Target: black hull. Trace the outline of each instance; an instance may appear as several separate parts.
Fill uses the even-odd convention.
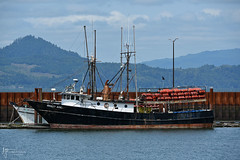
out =
[[[169,113],[130,113],[107,111],[75,107],[59,105],[55,105],[44,103],[32,101],[27,102],[54,128],[68,128],[99,129],[120,129],[147,128],[211,128],[214,120],[213,111],[207,111],[205,110],[189,112]]]

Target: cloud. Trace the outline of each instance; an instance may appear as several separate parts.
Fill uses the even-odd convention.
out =
[[[169,4],[173,2],[175,0],[166,0],[168,1],[164,0],[133,0],[133,2],[137,3],[135,4],[146,5],[160,5]]]
[[[166,11],[159,14],[161,15],[158,15],[162,18],[172,18],[174,16],[169,12]]]
[[[90,24],[93,20],[93,22],[105,22],[110,25],[117,25],[117,26],[121,25],[125,25],[130,24],[128,25],[134,24],[134,22],[140,19],[141,20],[145,20],[146,22],[149,18],[148,16],[144,15],[133,15],[127,16],[117,11],[112,11],[109,16],[89,15],[74,15],[55,17],[50,17],[30,18],[25,18],[24,20],[29,23],[30,23],[36,27],[41,25],[45,26],[50,27],[61,25],[67,23],[73,23],[81,21],[88,21]]]
[[[213,16],[219,16],[221,12],[221,10],[217,9],[213,9],[207,8],[209,9],[203,9],[203,13]]]
[[[172,13],[165,11],[163,12],[162,12],[156,15],[157,16],[153,19],[158,21],[163,19],[165,19],[163,18],[168,19],[173,17]]]
[[[240,9],[238,10],[232,11],[232,17],[235,22],[240,23],[240,15],[239,17],[240,13]]]

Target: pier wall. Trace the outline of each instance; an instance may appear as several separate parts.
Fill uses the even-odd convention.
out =
[[[230,121],[236,120],[240,120],[240,92],[212,92],[214,93],[207,92],[206,95],[206,105],[211,105],[211,108],[215,109],[214,110],[215,116],[215,120],[232,120]],[[18,117],[18,116],[17,112],[13,110],[13,107],[8,103],[10,102],[14,102],[21,106],[22,105],[27,105],[27,103],[23,101],[25,100],[23,99],[35,99],[35,92],[0,92],[0,122],[8,122],[11,120],[13,120]],[[49,92],[43,92],[42,95],[42,99],[51,100],[53,99],[53,93]],[[55,97],[57,101],[61,101],[61,96],[56,93],[55,92]],[[115,100],[118,96],[118,93],[113,93],[111,98],[115,98]],[[135,98],[135,93],[131,93],[129,94],[130,98]],[[18,121],[20,122],[20,118]]]
[[[211,97],[209,92],[206,94],[207,98],[207,104],[211,104],[211,100],[212,102],[212,107],[214,110],[215,120],[240,120],[240,92],[214,92],[212,97]]]

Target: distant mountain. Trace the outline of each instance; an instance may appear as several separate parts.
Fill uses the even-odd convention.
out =
[[[176,68],[195,68],[200,67],[204,65],[213,65],[217,66],[226,65],[239,65],[240,63],[239,58],[240,60],[240,49],[230,49],[228,50],[223,50],[211,51],[207,51],[195,54],[190,54],[185,56],[177,57],[176,56],[174,60],[175,62],[174,64]],[[170,58],[167,58],[163,59],[157,59],[155,60],[142,62],[142,63],[152,67],[167,68],[172,68],[173,64],[172,66],[173,60]]]
[[[50,91],[51,87],[56,87],[57,91],[62,91],[63,88],[71,83],[73,78],[78,78],[79,80],[78,88],[82,85],[81,81],[85,78],[88,79],[87,72],[87,60],[79,56],[79,54],[69,51],[64,50],[57,46],[41,38],[37,38],[33,36],[25,36],[27,37],[20,38],[16,40],[10,45],[0,49],[0,92],[32,91],[36,88],[43,88],[44,91]],[[175,86],[190,85],[199,85],[211,87],[212,86],[217,91],[240,91],[240,65],[225,65],[221,66],[205,65],[199,68],[192,68],[186,69],[176,68],[175,73]],[[138,88],[147,88],[172,87],[172,69],[156,68],[150,67],[143,64],[137,64],[137,72]],[[103,85],[108,78],[110,80],[117,72],[120,68],[120,63],[97,63],[97,75],[101,75],[101,79],[97,77],[98,91],[101,91]],[[134,77],[134,65],[129,65],[132,71],[130,77]],[[117,82],[113,90],[114,91],[121,89]],[[133,91],[135,86],[133,82],[130,85],[130,90]],[[123,86],[126,84],[126,78],[123,78]],[[163,76],[166,80],[161,80]],[[89,84],[84,83],[85,87]],[[124,86],[123,90],[127,89]],[[201,62],[203,61],[199,58]]]

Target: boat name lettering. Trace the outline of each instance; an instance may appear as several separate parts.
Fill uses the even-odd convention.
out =
[[[47,105],[47,107],[54,108],[62,109],[62,106],[49,105]]]
[[[55,108],[62,109],[62,106],[55,106],[57,107]]]
[[[52,105],[47,105],[47,107],[54,108],[56,107]]]

